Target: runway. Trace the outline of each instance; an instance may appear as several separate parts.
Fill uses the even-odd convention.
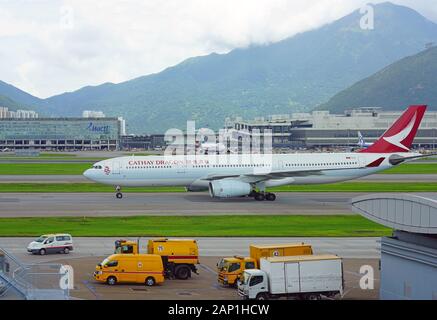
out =
[[[370,237],[356,238],[229,238],[195,238],[198,242],[200,256],[220,256],[249,255],[249,244],[275,244],[304,242],[312,245],[313,249],[316,254],[325,253],[335,254],[345,258],[380,258],[380,249],[379,238]],[[77,258],[89,256],[103,256],[112,254],[114,249],[114,241],[120,238],[108,237],[100,237],[98,238],[74,238],[74,250],[68,256],[68,258]],[[32,238],[0,238],[0,246],[7,250],[21,260],[27,262],[44,262],[53,261],[57,259],[65,259],[67,255],[55,255],[39,256],[31,255],[26,252],[26,248],[29,242],[33,240]],[[142,247],[143,252],[147,251],[147,238],[141,238],[140,242]],[[130,239],[137,241],[134,237]]]
[[[81,175],[0,175],[0,183],[93,183]],[[379,182],[437,182],[437,174],[377,174],[354,180],[352,181]]]
[[[0,193],[0,217],[68,216],[121,216],[144,215],[186,215],[253,214],[257,215],[266,214],[294,215],[299,214],[329,215],[334,214],[352,214],[348,204],[349,199],[361,193],[277,193],[277,200],[273,202],[266,201],[260,202],[250,198],[212,199],[207,192],[185,193],[124,193],[123,199],[118,199],[111,193]]]

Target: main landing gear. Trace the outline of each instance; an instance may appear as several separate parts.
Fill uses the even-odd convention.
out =
[[[271,201],[275,201],[276,199],[276,195],[273,193],[259,192],[253,191],[248,195],[251,197],[252,197],[257,201],[265,201],[263,200]]]
[[[116,190],[115,188],[116,194],[116,198],[121,199],[123,196],[121,192],[121,188],[120,186],[116,186]]]

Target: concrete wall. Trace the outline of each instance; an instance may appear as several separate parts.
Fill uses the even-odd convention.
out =
[[[380,298],[391,300],[395,299],[410,300],[437,300],[437,237],[426,237],[422,235],[408,233],[396,232],[394,237],[383,237],[381,243],[381,275]]]

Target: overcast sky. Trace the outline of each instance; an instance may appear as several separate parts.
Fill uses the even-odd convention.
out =
[[[78,89],[86,85],[95,85],[107,82],[120,82],[140,76],[158,72],[187,58],[216,52],[225,53],[235,48],[278,41],[303,31],[317,27],[337,19],[366,4],[369,0],[152,0],[108,0],[96,1],[74,0],[70,1],[50,0],[0,0],[0,79],[41,98]],[[392,2],[412,7],[428,18],[437,22],[437,2],[433,0],[393,0]]]

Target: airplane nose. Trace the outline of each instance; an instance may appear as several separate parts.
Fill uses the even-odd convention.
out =
[[[86,178],[91,180],[91,175],[92,177],[91,173],[91,169],[87,169],[83,174],[84,178],[85,176]]]

